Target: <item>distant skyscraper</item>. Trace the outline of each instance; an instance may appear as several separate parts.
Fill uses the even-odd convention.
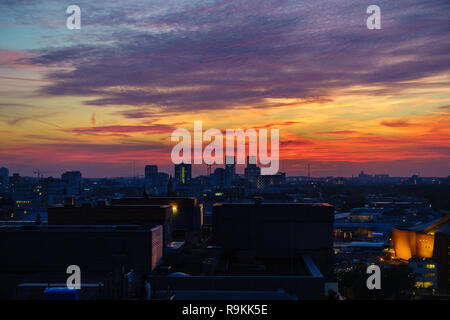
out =
[[[256,164],[256,158],[254,157],[249,157],[251,156],[247,157],[247,166],[245,169],[245,178],[248,183],[254,186],[256,186],[257,181],[257,177],[261,174],[261,170]]]
[[[154,195],[156,192],[156,187],[157,187],[159,183],[158,174],[158,167],[155,165],[146,165],[145,168],[145,193],[148,195]]]
[[[225,179],[224,183],[226,187],[231,187],[232,183],[235,179],[236,173],[236,166],[235,157],[232,157],[226,156],[225,171]]]
[[[0,167],[0,192],[6,190],[6,187],[8,183],[9,177],[9,170],[6,168],[2,167],[1,169]]]
[[[212,184],[217,187],[224,187],[226,183],[226,170],[222,168],[216,168],[212,177]]]
[[[175,165],[175,181],[180,184],[189,184],[190,181],[192,177],[192,166],[191,164],[187,164],[181,163],[182,164]]]
[[[158,175],[158,185],[161,186],[166,186],[169,180],[169,176],[168,174],[163,172],[159,172]]]
[[[9,177],[9,170],[7,168],[3,167],[1,168],[0,169],[0,178],[5,177]]]
[[[20,188],[21,181],[22,179],[18,173],[13,173],[10,179],[9,180],[9,191],[12,193],[16,193]]]
[[[80,171],[69,171],[62,174],[61,179],[65,185],[65,189],[67,194],[70,195],[77,195],[81,193],[81,184],[82,176]]]
[[[154,186],[158,185],[158,167],[155,165],[146,165],[145,168],[145,177],[146,185],[150,186]]]

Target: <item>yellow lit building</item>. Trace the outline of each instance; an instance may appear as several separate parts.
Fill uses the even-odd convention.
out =
[[[416,286],[422,288],[433,288],[448,289],[450,280],[449,275],[449,263],[450,247],[449,242],[450,236],[450,215],[447,215],[442,218],[437,219],[425,224],[421,224],[407,229],[395,228],[392,231],[393,248],[395,253],[395,257],[407,261],[409,265],[415,274],[416,280]]]

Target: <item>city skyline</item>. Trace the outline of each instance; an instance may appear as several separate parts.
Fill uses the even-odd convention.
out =
[[[41,3],[4,1],[0,4],[0,104],[2,144],[0,151],[0,166],[30,177],[37,169],[49,176],[57,176],[67,170],[80,170],[84,177],[132,176],[133,166],[142,172],[145,164],[155,164],[166,172],[172,172],[170,133],[177,128],[192,128],[194,120],[202,120],[206,128],[280,128],[280,170],[290,176],[305,175],[305,166],[310,163],[313,176],[352,176],[363,170],[372,174],[387,173],[392,176],[409,176],[414,175],[447,177],[450,173],[450,97],[448,51],[448,1],[381,1],[382,30],[367,30],[366,1],[336,1],[333,6],[313,1],[286,1],[261,5],[261,1],[131,1],[127,3],[111,1],[78,1],[81,11],[81,30],[66,29],[66,4],[50,0]],[[193,166],[194,177],[201,174]]]
[[[148,163],[143,166],[137,168],[133,165],[130,169],[131,175],[115,176],[92,176],[84,175],[82,171],[77,169],[65,169],[59,172],[57,171],[34,171],[30,174],[24,174],[5,167],[0,167],[2,169],[7,169],[9,172],[9,177],[16,173],[23,177],[55,178],[59,178],[64,174],[68,172],[80,172],[85,179],[122,179],[145,178],[146,168],[148,166],[156,166]],[[302,177],[314,179],[328,178],[329,177],[350,179],[357,178],[361,175],[363,175],[374,178],[374,177],[393,178],[410,178],[414,176],[421,178],[440,178],[445,179],[450,177],[450,175],[436,176],[427,176],[423,175],[419,172],[413,173],[410,175],[393,175],[388,172],[369,172],[362,169],[349,176],[337,175],[317,175],[310,171],[308,173],[308,169],[307,165],[302,174],[290,175],[285,172],[280,170],[277,174],[286,174],[287,177]],[[203,176],[208,176],[208,169],[207,165],[199,165],[191,164],[192,168],[192,178],[197,178]],[[176,175],[176,165],[171,165],[171,167],[163,166],[164,167],[157,166],[157,172],[166,174],[174,179]],[[235,165],[236,170],[235,174],[244,178],[246,165]],[[223,165],[211,165],[210,175],[214,175],[214,170],[219,168],[226,169],[225,164]]]

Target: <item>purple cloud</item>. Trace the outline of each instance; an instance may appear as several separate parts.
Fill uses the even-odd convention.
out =
[[[327,99],[333,89],[356,85],[372,84],[381,87],[372,94],[387,94],[400,91],[413,85],[406,82],[448,71],[450,67],[448,53],[450,43],[448,18],[449,2],[445,0],[382,1],[378,4],[382,10],[382,30],[368,30],[365,26],[367,1],[334,1],[333,5],[315,1],[284,0],[267,2],[250,0],[246,1],[224,1],[196,2],[172,1],[147,7],[137,0],[135,8],[129,3],[121,8],[105,6],[104,11],[87,10],[86,23],[88,27],[98,26],[100,31],[90,38],[102,38],[104,42],[79,44],[71,46],[45,49],[36,52],[38,56],[23,61],[35,65],[71,67],[71,71],[54,71],[47,76],[53,83],[42,88],[41,95],[69,95],[89,97],[84,103],[97,106],[123,105],[136,107],[122,112],[126,118],[147,118],[156,114],[244,107],[274,107],[264,102],[266,98],[292,98],[322,101]],[[113,25],[114,31],[106,32]]]

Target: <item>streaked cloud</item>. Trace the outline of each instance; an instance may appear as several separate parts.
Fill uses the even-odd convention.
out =
[[[367,2],[339,0],[330,3],[311,0],[258,1],[254,0],[211,0],[93,1],[79,0],[77,4],[82,8],[82,29],[74,33],[65,28],[65,5],[56,0],[36,1],[6,1],[0,3],[0,27],[8,31],[0,42],[0,110],[4,132],[13,132],[0,152],[4,165],[26,167],[25,160],[43,164],[51,160],[54,166],[78,164],[90,172],[89,163],[101,171],[101,163],[107,163],[112,170],[132,159],[165,165],[170,157],[170,133],[180,126],[190,129],[194,120],[203,120],[208,128],[280,128],[282,159],[290,165],[284,168],[291,173],[302,172],[305,162],[312,163],[315,169],[340,175],[357,166],[393,170],[393,163],[401,164],[402,173],[430,163],[429,171],[450,175],[449,133],[450,122],[446,112],[450,102],[448,50],[450,46],[448,15],[450,4],[447,0],[418,0],[382,1],[378,3],[382,11],[382,30],[368,30],[365,25]]]

